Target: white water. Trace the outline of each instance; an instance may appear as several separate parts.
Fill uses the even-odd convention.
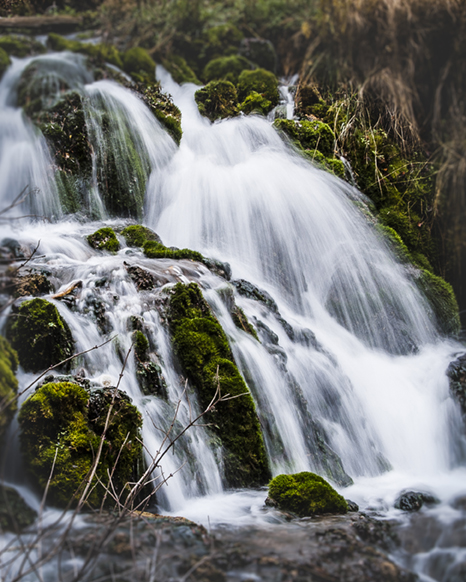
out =
[[[79,89],[86,97],[86,113],[95,152],[93,177],[88,193],[87,211],[94,217],[108,218],[98,185],[96,158],[103,155],[98,112],[117,112],[112,141],[125,156],[123,134],[128,131],[148,176],[145,223],[161,236],[164,244],[190,248],[231,264],[234,279],[245,278],[271,294],[283,318],[294,328],[295,340],[289,338],[276,313],[257,302],[239,295],[228,283],[189,261],[148,260],[138,250],[123,248],[115,257],[91,250],[84,237],[98,228],[100,223],[81,224],[70,219],[48,224],[20,221],[2,227],[2,234],[16,239],[31,250],[40,239],[40,255],[31,265],[47,269],[58,292],[79,279],[83,283],[73,312],[61,301],[54,302],[70,326],[79,352],[101,342],[105,336],[92,315],[93,304],[99,300],[105,306],[107,333],[119,335],[119,350],[111,343],[81,359],[79,366],[95,383],[114,384],[121,368],[121,357],[131,345],[130,316],[142,317],[152,345],[160,357],[170,400],[141,395],[131,358],[121,385],[144,413],[143,437],[149,456],[159,450],[163,434],[154,425],[167,429],[179,398],[183,398],[178,418],[181,426],[189,422],[189,407],[183,392],[184,385],[175,371],[169,339],[159,321],[154,293],[136,291],[122,262],[146,267],[164,283],[197,280],[230,339],[234,355],[256,401],[273,474],[303,470],[322,471],[309,427],[317,420],[330,447],[341,457],[344,468],[356,483],[344,494],[365,506],[388,510],[401,488],[429,487],[445,503],[466,490],[459,409],[450,397],[445,370],[461,346],[438,337],[427,305],[405,267],[398,264],[361,210],[365,198],[346,184],[309,164],[288,148],[266,120],[252,116],[213,124],[199,116],[193,100],[194,86],[177,87],[163,71],[158,71],[165,86],[183,112],[183,139],[178,150],[140,100],[123,88],[106,81],[79,83]],[[204,523],[227,522],[245,524],[265,519],[261,507],[265,492],[224,492],[220,454],[203,428],[195,428],[174,454],[164,457],[164,476],[180,470],[162,489],[161,507]],[[25,185],[40,189],[26,212],[57,219],[61,212],[46,142],[14,105],[15,84],[28,61],[15,62],[0,84],[0,203],[4,208]],[[252,322],[261,321],[277,336],[278,346],[261,335],[262,345],[235,327],[221,297],[226,286]],[[298,339],[309,337],[310,329],[318,343]],[[189,395],[194,413],[198,408],[193,394]],[[20,373],[20,381],[26,383],[30,376]],[[297,396],[306,404],[298,411]],[[24,207],[13,209],[19,217]],[[122,180],[128,168],[121,167]],[[71,58],[56,56],[58,62]]]

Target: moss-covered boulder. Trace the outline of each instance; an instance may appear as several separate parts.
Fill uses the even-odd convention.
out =
[[[320,151],[316,150],[305,150],[305,155],[316,165],[321,168],[326,170],[340,178],[343,179],[345,178],[345,168],[343,162],[339,159],[331,157],[325,157]]]
[[[202,84],[184,58],[178,55],[172,55],[162,61],[162,63],[166,70],[171,74],[173,79],[179,84],[188,83],[192,83],[198,85]]]
[[[133,47],[125,52],[122,59],[123,63],[123,68],[135,81],[146,82],[154,82],[155,78],[155,70],[156,64],[146,50],[140,47]]]
[[[142,331],[136,330],[133,335],[134,350],[136,363],[136,376],[142,392],[147,395],[156,395],[163,398],[167,398],[167,388],[165,380],[162,373],[162,369],[158,361],[154,361],[149,351],[149,341]]]
[[[271,103],[271,107],[275,107],[279,101],[278,81],[274,74],[264,69],[256,69],[251,71],[245,70],[239,75],[237,87],[239,100],[244,101],[248,95],[254,91],[260,94]]]
[[[457,336],[461,328],[458,304],[453,290],[450,284],[440,277],[426,270],[421,269],[416,279],[416,283],[427,299],[435,315],[438,330],[444,335],[449,336]]]
[[[25,371],[36,372],[57,364],[73,355],[73,341],[71,332],[66,322],[60,315],[55,305],[41,298],[36,298],[24,302],[18,307],[14,307],[7,322],[7,337],[18,354],[19,360]]]
[[[202,34],[199,53],[199,64],[202,66],[216,58],[227,56],[236,55],[244,35],[233,23],[226,23],[220,25],[209,27]]]
[[[94,248],[98,250],[105,250],[111,252],[117,252],[120,246],[118,240],[114,231],[111,227],[104,227],[99,229],[92,234],[87,236],[87,240],[90,245]]]
[[[85,43],[75,40],[68,39],[55,33],[49,33],[47,40],[47,44],[48,48],[54,51],[68,51],[80,53],[86,55],[92,59],[95,64],[108,62],[120,68],[123,68],[123,61],[117,48],[113,45],[102,43],[93,44],[91,43]]]
[[[213,80],[226,80],[236,84],[238,81],[239,76],[243,70],[250,70],[252,67],[248,60],[243,57],[235,55],[222,57],[214,59],[208,63],[204,69],[203,78],[207,83]]]
[[[189,259],[198,261],[202,261],[203,257],[201,253],[187,249],[176,249],[176,250],[169,248],[158,242],[153,240],[147,240],[143,245],[144,254],[149,258],[167,258],[180,260],[181,259]]]
[[[19,35],[2,35],[0,38],[0,48],[4,50],[8,55],[23,58],[30,55],[42,54],[46,52],[46,47],[41,42],[37,41],[33,38]]]
[[[172,290],[169,305],[169,314],[170,328],[175,351],[184,373],[196,390],[202,407],[207,407],[213,398],[219,386],[221,394],[239,397],[219,403],[206,419],[212,425],[212,429],[221,440],[224,448],[225,478],[228,485],[236,487],[253,486],[263,484],[269,476],[269,470],[260,425],[257,417],[253,400],[246,385],[235,364],[226,336],[217,320],[212,314],[197,285],[192,283],[186,286],[182,284],[175,285]]]
[[[311,472],[303,472],[289,475],[282,474],[275,477],[269,484],[269,497],[280,509],[294,513],[301,517],[330,513],[337,514],[345,514],[348,510],[348,505],[345,499],[335,491],[335,489],[323,478]]]
[[[278,130],[282,131],[290,138],[305,150],[312,152],[317,151],[327,158],[332,158],[334,154],[335,135],[329,125],[318,120],[303,120],[299,121],[280,119],[274,121],[274,125]]]
[[[239,108],[240,111],[246,114],[256,113],[258,114],[265,115],[272,109],[272,105],[270,101],[260,94],[253,90],[240,105]]]
[[[16,352],[11,346],[9,342],[4,337],[0,336],[0,428],[0,441],[14,416],[17,407],[16,398],[18,383],[15,373],[18,366],[18,357]]]
[[[141,85],[140,83],[137,87],[139,93],[146,104],[151,110],[154,115],[165,128],[179,146],[182,137],[181,118],[181,111],[173,102],[172,97],[162,92],[159,84]]]
[[[256,66],[267,70],[276,73],[278,59],[275,49],[271,41],[263,39],[253,38],[244,38],[241,42],[239,50],[239,54],[246,58]]]
[[[95,457],[104,429],[110,406],[113,405],[100,459],[87,501],[89,505],[98,507],[106,493],[103,485],[108,486],[110,473],[114,491],[118,494],[124,490],[128,482],[133,480],[142,461],[142,447],[139,433],[142,423],[141,416],[126,394],[111,388],[90,392],[82,386],[69,382],[58,382],[43,385],[23,403],[19,415],[21,448],[29,472],[39,490],[45,490],[55,458],[55,467],[49,484],[48,502],[63,507],[76,502],[85,485]],[[111,504],[111,494],[106,499]]]
[[[36,512],[28,506],[15,489],[0,484],[0,531],[10,531],[19,534],[27,527],[33,524],[37,516]]]
[[[195,99],[201,114],[213,121],[235,116],[239,113],[237,108],[238,102],[236,87],[229,81],[212,81],[195,93]]]
[[[0,49],[0,79],[1,79],[4,73],[10,64],[11,62],[9,57],[6,51],[1,48]]]
[[[124,228],[121,233],[125,238],[127,245],[131,247],[142,247],[146,241],[153,241],[157,242],[161,244],[161,239],[157,234],[147,227],[140,225],[130,225]]]

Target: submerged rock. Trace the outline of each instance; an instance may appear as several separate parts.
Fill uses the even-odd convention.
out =
[[[87,497],[87,504],[97,507],[102,502],[111,476],[111,486],[117,495],[124,494],[128,482],[133,480],[142,465],[142,447],[139,433],[142,423],[141,415],[126,394],[113,388],[90,391],[83,386],[68,382],[42,384],[22,405],[19,415],[21,449],[27,465],[27,469],[39,490],[44,491],[49,479],[48,502],[63,507],[75,504],[83,491],[88,474],[92,467],[108,417],[108,427],[103,444],[102,453],[91,488]],[[112,494],[107,496],[108,503],[112,503]],[[109,417],[110,406],[114,407]]]
[[[348,509],[348,505],[345,499],[335,491],[327,481],[321,477],[311,472],[303,472],[290,475],[280,475],[274,478],[269,484],[269,498],[276,503],[277,507],[286,511],[290,511],[301,517],[330,513],[341,514],[347,513]]]
[[[20,362],[25,371],[36,372],[57,364],[71,356],[73,352],[73,340],[70,329],[65,321],[60,315],[55,305],[41,298],[25,301],[18,307],[13,308],[7,323],[7,336],[13,347],[17,350]]]
[[[410,491],[405,491],[400,494],[396,500],[394,506],[395,508],[411,512],[415,511],[419,511],[424,504],[431,505],[439,503],[439,500],[435,498],[432,494],[424,492]]]

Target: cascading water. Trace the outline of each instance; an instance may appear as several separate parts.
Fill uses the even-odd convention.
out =
[[[429,305],[416,286],[417,272],[399,264],[378,234],[376,225],[364,214],[365,198],[351,187],[308,163],[286,145],[266,120],[249,116],[212,124],[198,114],[193,98],[194,86],[176,86],[163,70],[158,71],[163,84],[183,113],[183,137],[179,150],[137,96],[109,81],[93,81],[80,58],[66,53],[15,61],[0,84],[0,206],[7,207],[25,186],[36,189],[26,212],[56,221],[52,224],[18,221],[1,228],[5,234],[32,250],[40,239],[39,253],[29,265],[47,272],[57,292],[80,280],[81,289],[69,308],[62,300],[52,300],[70,326],[79,352],[102,342],[104,336],[119,335],[118,351],[111,343],[79,359],[79,371],[98,385],[114,385],[122,367],[121,359],[131,346],[132,318],[141,320],[153,350],[158,355],[169,398],[141,394],[134,361],[130,359],[121,385],[144,414],[143,438],[149,457],[159,449],[178,402],[182,402],[176,421],[183,427],[200,407],[193,394],[187,403],[168,337],[157,310],[157,292],[137,292],[127,267],[142,266],[156,278],[158,287],[177,282],[197,281],[229,339],[237,363],[254,397],[273,473],[317,470],[341,485],[356,481],[347,494],[362,504],[386,509],[400,488],[429,485],[444,502],[463,490],[465,452],[460,439],[462,421],[458,407],[449,395],[446,367],[462,346],[439,338]],[[76,90],[82,99],[92,156],[89,178],[78,192],[82,202],[80,222],[65,218],[59,180],[44,139],[16,106],[17,87],[22,73],[33,62],[43,62],[53,71],[44,81],[42,94],[57,101],[64,91]],[[164,509],[203,521],[247,520],[263,502],[263,493],[224,493],[221,450],[204,427],[193,429],[164,461],[163,474],[175,474],[162,489],[158,501]],[[108,164],[116,166],[116,180],[129,194],[127,215],[138,216],[145,206],[144,222],[161,236],[165,244],[191,248],[232,265],[233,284],[188,261],[152,260],[125,246],[113,257],[91,249],[83,237],[103,224],[83,221],[86,216],[120,227],[122,222],[108,220],[112,191],[106,185]],[[227,304],[233,299],[260,333],[261,344],[234,325]],[[258,301],[243,291],[256,285],[271,301]],[[32,380],[31,374],[19,372],[20,386]],[[24,214],[23,206],[12,209],[17,216]],[[219,507],[228,506],[228,519]]]

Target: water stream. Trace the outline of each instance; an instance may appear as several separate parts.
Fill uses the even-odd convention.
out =
[[[466,492],[466,454],[460,410],[450,396],[446,368],[463,346],[438,335],[429,305],[416,286],[416,270],[399,264],[366,212],[366,199],[356,189],[305,161],[283,141],[267,120],[252,115],[212,124],[200,116],[193,99],[194,85],[177,86],[163,69],[157,70],[163,86],[183,112],[183,137],[179,149],[139,98],[113,81],[94,81],[80,57],[67,54],[38,57],[53,71],[43,92],[60,99],[60,85],[49,80],[63,77],[82,96],[92,152],[92,170],[78,216],[64,215],[51,156],[44,138],[15,104],[19,77],[33,59],[16,59],[0,83],[0,208],[7,207],[28,184],[35,192],[11,216],[34,215],[43,218],[16,219],[2,225],[2,237],[12,237],[29,253],[40,242],[39,252],[29,266],[47,273],[57,292],[80,280],[81,289],[71,303],[51,298],[70,327],[79,352],[118,334],[118,349],[112,342],[80,358],[74,369],[98,385],[114,385],[121,369],[122,359],[131,345],[131,320],[139,318],[160,364],[169,398],[143,395],[138,384],[134,360],[130,359],[121,385],[144,414],[143,437],[149,460],[159,449],[179,401],[178,424],[183,427],[199,408],[194,393],[185,398],[184,383],[176,369],[169,336],[160,321],[157,297],[165,285],[196,280],[227,335],[239,367],[254,397],[273,474],[310,470],[333,476],[339,490],[348,475],[355,483],[343,493],[365,508],[372,507],[390,516],[401,513],[391,508],[398,491],[408,488],[429,489],[440,499],[434,519],[452,514],[451,500]],[[222,452],[206,428],[192,429],[163,464],[163,475],[173,474],[157,496],[161,510],[211,524],[227,522],[244,525],[261,522],[264,491],[228,491],[222,474]],[[104,224],[120,229],[127,222],[110,218],[101,184],[110,149],[118,159],[118,181],[127,187],[131,205],[144,197],[143,222],[159,234],[166,246],[188,247],[231,265],[233,281],[246,280],[269,294],[274,301],[268,306],[242,294],[240,287],[210,272],[205,266],[190,261],[152,260],[124,244],[115,256],[93,250],[84,238]],[[156,277],[160,290],[138,292],[127,271],[130,265],[143,267]],[[227,305],[233,299],[260,333],[261,344],[234,325]],[[10,456],[7,480],[25,485],[16,454]],[[434,575],[421,556],[410,567]],[[322,459],[322,445],[335,456],[328,466]],[[34,376],[19,371],[20,386],[26,385]],[[453,563],[465,553],[450,549]],[[109,137],[102,135],[102,123],[110,124]],[[338,457],[343,465],[340,473],[335,469]],[[1,326],[9,313],[2,313]]]

